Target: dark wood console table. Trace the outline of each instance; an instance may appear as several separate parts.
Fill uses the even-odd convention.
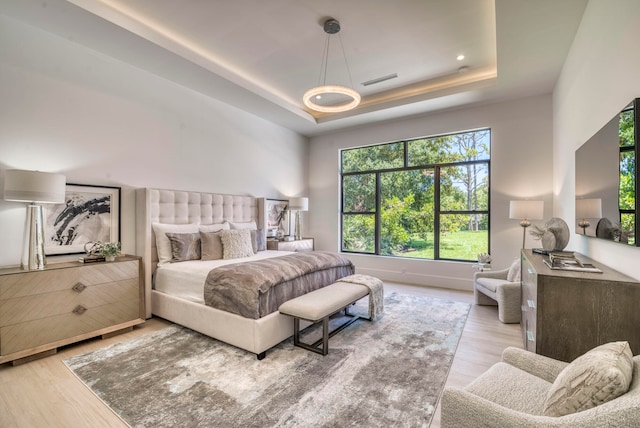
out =
[[[551,269],[542,261],[547,257],[534,253],[530,250],[522,250],[522,307],[521,329],[525,349],[553,358],[569,362],[591,349],[603,343],[624,340],[628,341],[634,355],[640,354],[640,282],[609,268],[603,264],[576,253],[576,257],[584,262],[591,263],[603,271],[602,273],[593,273],[557,270]]]

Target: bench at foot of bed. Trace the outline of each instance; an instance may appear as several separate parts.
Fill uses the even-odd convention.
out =
[[[372,320],[368,318],[349,314],[348,307],[369,294],[370,290],[367,286],[359,284],[342,282],[336,282],[283,303],[279,308],[280,313],[294,318],[294,345],[324,355],[328,355],[328,339],[354,322],[360,319]],[[314,323],[323,322],[323,337],[311,345],[300,341],[300,319]],[[352,318],[330,332],[328,328],[329,317],[345,309],[345,315]]]

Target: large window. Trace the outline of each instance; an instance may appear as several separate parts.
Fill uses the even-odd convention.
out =
[[[620,229],[616,238],[635,246],[635,236],[631,231],[635,230],[636,215],[635,208],[636,207],[635,196],[636,183],[635,158],[636,152],[635,141],[634,118],[634,109],[630,108],[620,112],[619,127],[619,136],[620,156],[619,169],[620,167],[619,193]]]
[[[489,199],[490,129],[480,130],[342,150],[341,154],[342,198],[341,212],[342,216],[341,239],[342,251],[401,257],[476,261],[477,254],[489,252]]]

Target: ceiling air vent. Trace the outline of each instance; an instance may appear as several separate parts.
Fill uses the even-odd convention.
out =
[[[388,75],[373,79],[360,83],[364,86],[368,86],[380,83],[389,80],[393,79],[398,77],[397,73],[393,73]]]

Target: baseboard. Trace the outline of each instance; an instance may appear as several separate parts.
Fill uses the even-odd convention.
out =
[[[418,273],[393,271],[385,269],[367,268],[356,267],[357,273],[369,275],[379,278],[384,281],[396,282],[405,284],[427,286],[467,291],[473,291],[473,279],[471,274],[469,277],[456,277],[442,276]]]

